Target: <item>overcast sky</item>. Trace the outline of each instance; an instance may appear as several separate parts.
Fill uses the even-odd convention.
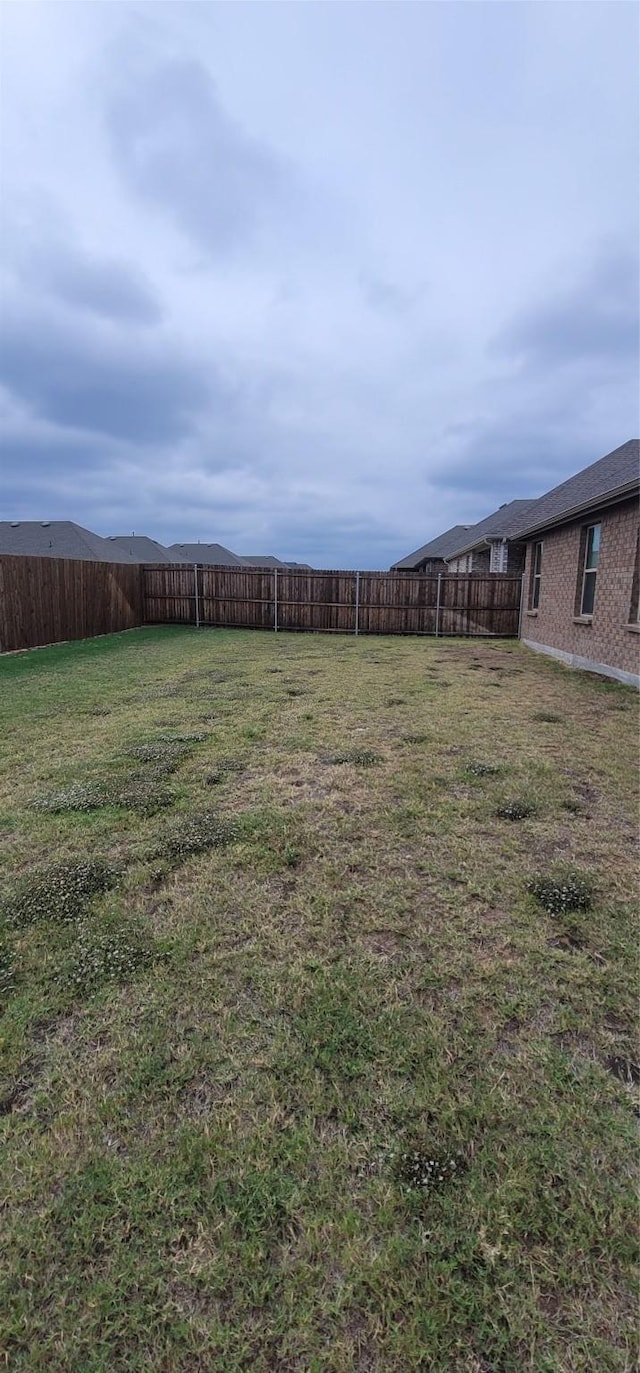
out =
[[[474,521],[513,497],[535,496],[638,432],[638,6],[626,2],[513,3],[63,4],[2,4],[0,411],[3,425],[0,519],[73,519],[103,534],[142,532],[160,539],[218,541],[241,553],[271,553],[324,566],[383,567],[454,523]]]

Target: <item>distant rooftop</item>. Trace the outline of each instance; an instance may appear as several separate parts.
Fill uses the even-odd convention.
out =
[[[1,521],[0,526],[0,552],[21,555],[58,557],[83,560],[131,563],[139,560],[131,556],[125,549],[71,521]]]
[[[422,562],[428,559],[444,559],[458,544],[463,536],[474,526],[468,525],[456,525],[438,536],[401,560],[392,565],[392,570],[417,568]]]
[[[489,539],[507,539],[516,537],[519,532],[530,509],[537,503],[536,498],[518,499],[504,504],[483,520],[472,526],[451,551],[445,556],[449,559],[460,556],[483,544]]]
[[[107,542],[124,550],[137,562],[149,563],[154,562],[169,562],[173,561],[166,547],[157,541],[142,535],[133,535],[129,536],[109,536]]]

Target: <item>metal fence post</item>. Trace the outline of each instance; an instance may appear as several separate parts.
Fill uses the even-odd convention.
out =
[[[359,633],[359,593],[360,573],[358,570],[355,575],[355,617],[354,632],[357,637]]]
[[[274,571],[274,631],[278,633],[278,570],[277,567]]]
[[[197,628],[200,627],[200,609],[199,598],[198,575],[198,565],[196,562],[194,565],[195,601],[195,623]]]
[[[441,598],[441,589],[442,573],[438,574],[437,589],[436,611],[435,628],[435,636],[439,638],[440,630],[440,620]]]
[[[519,610],[517,638],[521,638],[523,614],[524,610],[525,590],[526,572],[523,572],[521,580],[521,589]]]

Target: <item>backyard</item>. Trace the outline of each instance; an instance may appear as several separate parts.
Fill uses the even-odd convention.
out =
[[[510,641],[359,638],[163,628],[137,631],[0,658],[0,1182],[2,1213],[0,1351],[10,1369],[52,1373],[240,1373],[370,1373],[560,1373],[635,1369],[635,1173],[639,1075],[635,1030],[637,696],[628,688],[566,670]]]

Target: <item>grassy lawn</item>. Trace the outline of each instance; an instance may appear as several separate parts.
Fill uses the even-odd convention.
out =
[[[1,1348],[9,1369],[54,1373],[295,1371],[493,1373],[635,1369],[634,1261],[638,1049],[634,1039],[637,708],[633,692],[532,656],[517,643],[335,638],[166,628],[56,647],[0,659],[0,1044]],[[559,883],[546,907],[528,888],[538,876]]]

